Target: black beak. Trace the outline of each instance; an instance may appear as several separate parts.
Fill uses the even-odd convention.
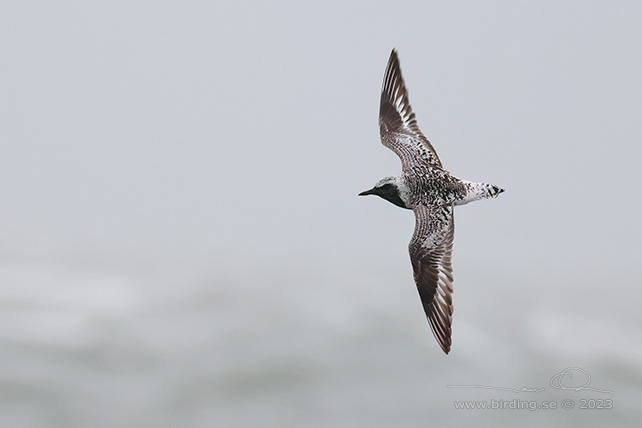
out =
[[[367,190],[360,193],[359,194],[358,196],[362,196],[375,194],[374,189],[375,188],[368,190]]]

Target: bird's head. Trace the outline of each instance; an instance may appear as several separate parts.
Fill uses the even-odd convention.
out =
[[[411,209],[409,202],[409,192],[407,186],[400,176],[392,176],[384,178],[377,182],[373,188],[360,193],[359,196],[372,195],[376,195],[402,208]]]

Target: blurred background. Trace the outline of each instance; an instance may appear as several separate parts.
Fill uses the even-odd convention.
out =
[[[471,427],[639,426],[642,383],[640,173],[642,126],[642,4],[633,1],[441,2],[134,2],[26,1],[0,5],[0,422],[1,427]],[[507,189],[498,199],[457,207],[454,257],[455,309],[452,352],[444,356],[429,330],[413,280],[407,249],[414,226],[413,214],[380,199],[355,196],[384,176],[400,173],[400,160],[380,143],[377,122],[380,85],[391,48],[397,47],[411,101],[422,129],[435,146],[446,169],[460,178],[494,183]],[[550,379],[570,366],[590,374],[590,387],[611,392],[553,388]],[[457,409],[466,400],[490,402],[557,402],[557,409]],[[581,371],[562,376],[563,387],[586,385]],[[587,407],[612,399],[612,409],[581,409]],[[574,409],[560,408],[562,400],[573,400]]]

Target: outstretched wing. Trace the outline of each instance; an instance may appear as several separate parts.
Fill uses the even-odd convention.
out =
[[[443,351],[448,355],[451,345],[451,329],[453,309],[452,299],[453,287],[453,278],[451,260],[454,236],[454,225],[453,208],[449,206],[418,206],[413,209],[416,219],[415,231],[409,246],[409,251],[414,273],[414,277],[425,312],[432,331]]]
[[[386,70],[383,83],[380,104],[379,124],[382,143],[391,149],[401,158],[404,171],[411,166],[420,164],[437,166],[441,169],[441,163],[434,148],[418,127],[414,113],[409,102],[408,94],[404,83],[396,50],[392,49]]]

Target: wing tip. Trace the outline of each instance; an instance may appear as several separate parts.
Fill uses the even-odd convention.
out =
[[[400,64],[399,57],[397,49],[393,47],[390,54],[389,59],[387,66],[386,74],[388,75],[396,73],[402,74],[400,72]]]
[[[399,129],[406,127],[414,121],[414,116],[408,99],[408,95],[403,78],[399,59],[396,48],[392,48],[389,59],[385,72],[381,90],[380,107],[379,113],[380,131],[382,135],[386,133],[390,130]]]
[[[386,86],[386,80],[389,80],[388,84],[391,86],[401,83],[400,87],[406,85],[403,85],[403,80],[401,76],[400,63],[397,49],[393,48],[391,51],[385,73],[384,80],[384,89]],[[393,80],[393,75],[399,75],[401,82],[398,83],[390,80]],[[387,89],[393,89],[391,87]]]

